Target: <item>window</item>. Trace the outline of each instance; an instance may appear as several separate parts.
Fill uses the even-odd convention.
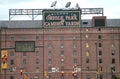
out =
[[[61,51],[60,54],[62,56],[64,56],[64,51]]]
[[[105,19],[103,18],[99,19],[101,18],[97,19],[94,19],[95,25],[95,27],[100,27],[101,25],[101,27],[105,26]]]
[[[87,38],[85,39],[88,39],[88,35],[84,36]]]
[[[90,30],[86,29],[87,32]]]
[[[112,50],[112,53],[110,54],[115,55],[115,50]]]
[[[100,64],[98,67],[98,72],[100,73],[102,70],[102,66]]]
[[[99,63],[102,64],[102,59],[99,59]]]
[[[102,54],[102,51],[100,49],[99,51],[99,56],[103,55]]]
[[[38,74],[39,71],[39,67],[36,67],[36,71]]]
[[[51,79],[52,79],[52,75],[48,75],[48,78]]]
[[[23,56],[27,56],[27,53],[25,52],[23,52]]]
[[[52,45],[50,44],[48,44],[48,48],[52,48]]]
[[[99,43],[99,47],[102,47],[102,45],[103,44]]]
[[[89,63],[89,58],[86,58],[86,63]]]
[[[52,60],[50,59],[48,59],[48,64],[52,64]]]
[[[88,74],[86,79],[90,79],[90,74],[89,76]]]
[[[87,25],[89,23],[87,22],[83,22],[83,25]]]
[[[98,31],[101,31],[101,28],[98,28]]]
[[[39,51],[36,51],[36,56],[39,56]]]
[[[64,67],[62,65],[61,70],[62,71],[64,71]]]
[[[112,61],[112,64],[115,64],[115,59],[113,57]]]
[[[10,79],[14,79],[14,76],[10,76]]]
[[[77,55],[77,51],[75,49],[73,52],[73,56],[76,57]]]
[[[48,51],[48,56],[51,57],[52,56],[52,52],[50,51]]]
[[[63,48],[64,48],[64,45],[62,43],[60,47]]]
[[[111,47],[114,47],[114,44],[112,44]]]
[[[87,49],[86,54],[87,59],[89,56],[89,51]]]
[[[101,39],[102,38],[101,35],[98,35],[98,39]]]
[[[87,44],[86,42],[86,48],[90,47],[89,46],[88,42]]]
[[[64,59],[62,57],[61,61],[61,64],[64,64]]]
[[[52,72],[52,67],[48,67],[48,72]]]
[[[99,79],[103,79],[103,74],[102,76],[101,74]]]
[[[14,56],[14,52],[12,50],[10,53],[10,56]]]
[[[16,71],[16,67],[11,67],[9,68],[10,72],[12,72]]]
[[[37,75],[35,75],[35,78],[30,78],[33,79],[39,79],[39,76]],[[23,79],[25,79],[24,77]],[[27,79],[28,79],[28,78],[27,77]]]
[[[13,65],[14,64],[14,60],[10,60],[10,64]]]
[[[39,38],[39,35],[36,35],[36,40],[40,39]]]
[[[77,40],[75,39],[77,38],[74,34],[73,39],[73,40]]]
[[[114,72],[115,70],[115,66],[113,66],[112,68],[111,66],[111,71]]]
[[[88,66],[85,68],[88,70],[91,68]]]
[[[76,64],[77,64],[77,60],[78,59],[74,58],[73,63]]]
[[[78,47],[77,46],[74,42],[73,47],[74,48]]]
[[[25,58],[24,60],[23,58],[23,64],[26,64],[27,63]]]
[[[36,64],[39,64],[39,59],[36,59]]]
[[[11,36],[10,39],[13,40],[14,40],[14,36]]]

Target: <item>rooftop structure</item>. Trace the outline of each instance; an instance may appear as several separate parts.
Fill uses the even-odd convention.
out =
[[[2,21],[1,19],[0,23],[0,27],[4,27],[13,28],[41,28],[42,26],[42,20],[33,20],[35,21],[29,20],[23,20],[9,21]],[[120,19],[107,19],[106,22],[106,27],[120,27]],[[82,22],[82,27],[93,27],[92,24],[92,19],[83,19]]]

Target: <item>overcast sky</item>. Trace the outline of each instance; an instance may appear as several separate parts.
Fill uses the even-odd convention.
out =
[[[71,2],[71,9],[73,6],[74,8],[77,2],[81,8],[104,8],[104,15],[108,17],[106,18],[115,19],[120,19],[120,0],[57,0],[57,3],[56,8],[64,8],[65,4],[69,1]],[[50,8],[52,2],[56,1],[54,0],[0,0],[0,20],[9,20],[9,9],[43,9]],[[85,17],[87,16],[83,16],[83,18]]]

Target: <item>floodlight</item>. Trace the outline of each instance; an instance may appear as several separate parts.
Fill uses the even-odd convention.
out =
[[[66,8],[70,7],[71,3],[72,2],[67,2],[67,4],[65,6]]]
[[[52,2],[51,7],[57,6],[56,5],[57,1],[53,1],[55,2]]]

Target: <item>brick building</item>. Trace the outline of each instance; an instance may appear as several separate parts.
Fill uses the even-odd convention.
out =
[[[1,28],[0,32],[1,50],[8,50],[7,67],[7,69],[1,69],[0,75],[0,79],[101,79],[110,79],[113,77],[110,75],[115,75],[119,76],[120,72],[120,27],[120,20],[118,19],[106,19],[106,17],[99,17],[99,19],[104,18],[105,18],[104,22],[105,22],[103,26],[97,26],[95,23],[94,18],[91,20],[82,20],[82,27],[72,27],[42,28],[42,22],[40,21],[0,21]],[[23,73],[19,72],[22,70]],[[73,77],[73,73],[75,73],[74,75]],[[2,59],[1,62],[2,64]]]

